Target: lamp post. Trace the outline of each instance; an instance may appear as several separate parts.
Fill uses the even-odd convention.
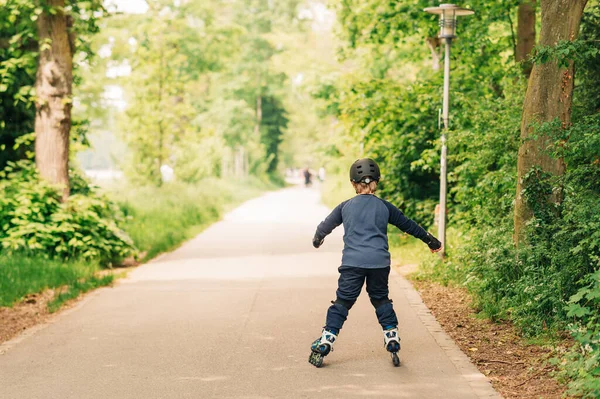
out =
[[[457,17],[475,14],[473,10],[461,8],[453,4],[442,4],[438,7],[432,7],[423,9],[428,13],[440,15],[440,31],[439,38],[445,39],[444,81],[442,118],[443,126],[441,137],[441,157],[439,215],[438,230],[438,236],[445,248],[439,253],[442,258],[445,254],[446,232],[446,223],[447,217],[446,213],[447,195],[447,135],[449,127],[449,96],[450,74],[450,53],[452,41],[456,36]]]

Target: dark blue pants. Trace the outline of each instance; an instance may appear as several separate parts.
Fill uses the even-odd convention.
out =
[[[340,276],[338,282],[338,288],[336,292],[337,297],[328,310],[326,321],[326,328],[336,331],[340,330],[347,318],[349,310],[354,304],[360,293],[366,280],[366,290],[375,309],[378,320],[383,328],[398,325],[398,321],[391,301],[388,297],[389,294],[388,283],[390,267],[373,269],[345,266],[339,267]]]

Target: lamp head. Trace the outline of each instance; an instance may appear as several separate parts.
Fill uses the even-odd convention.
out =
[[[438,7],[430,7],[423,10],[429,13],[440,15],[440,38],[444,38],[451,39],[456,37],[456,25],[458,16],[465,16],[474,14],[474,11],[469,9],[459,7],[453,4],[442,4]]]

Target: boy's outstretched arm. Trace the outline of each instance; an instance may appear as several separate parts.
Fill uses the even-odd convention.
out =
[[[432,252],[437,252],[441,250],[442,244],[438,239],[428,232],[415,222],[404,215],[400,210],[390,203],[386,201],[384,201],[389,211],[389,223],[397,227],[401,230],[423,241],[429,247]]]
[[[337,227],[342,223],[342,209],[344,205],[347,201],[344,201],[335,208],[318,226],[316,230],[315,234],[313,238],[313,247],[318,248],[323,244],[324,238],[328,235]]]

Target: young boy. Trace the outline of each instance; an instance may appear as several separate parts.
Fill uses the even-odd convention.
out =
[[[350,179],[357,195],[337,206],[325,220],[319,224],[313,239],[313,247],[318,248],[322,245],[324,238],[343,222],[345,232],[344,237],[344,246],[336,295],[336,299],[328,309],[325,326],[322,332],[322,336],[313,342],[309,362],[317,367],[322,365],[323,357],[329,354],[340,331],[366,280],[366,289],[376,313],[379,322],[383,329],[385,347],[391,354],[395,366],[400,365],[397,353],[400,349],[400,341],[397,327],[398,321],[388,294],[388,279],[390,271],[390,255],[388,249],[387,224],[391,224],[421,240],[434,252],[440,251],[442,246],[441,242],[391,204],[374,195],[380,178],[380,170],[376,162],[368,158],[363,158],[353,163],[350,169]]]

